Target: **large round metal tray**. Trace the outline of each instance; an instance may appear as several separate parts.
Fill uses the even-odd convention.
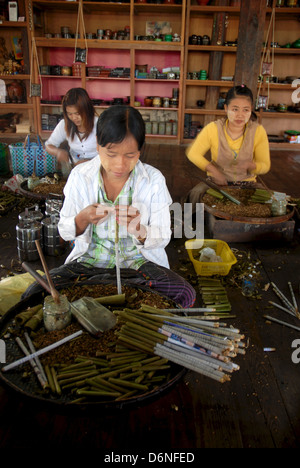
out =
[[[6,364],[0,364],[0,381],[22,397],[27,398],[38,403],[50,405],[61,408],[73,408],[86,409],[98,407],[109,410],[120,409],[133,405],[144,404],[153,399],[158,398],[169,389],[185,375],[186,369],[171,362],[170,377],[169,381],[148,392],[120,401],[92,401],[73,404],[69,395],[57,396],[43,392],[33,371],[29,378],[25,380],[22,376],[25,368],[22,365],[6,372],[2,372],[2,368]],[[9,310],[0,320],[0,337],[13,322],[16,315],[30,306],[31,307],[40,303],[44,296],[44,292],[34,294],[21,301]],[[9,339],[5,339],[6,347],[6,357],[9,357],[9,363],[25,356],[20,350],[13,337]]]
[[[288,207],[286,215],[270,217],[267,218],[235,216],[217,209],[213,208],[205,203],[203,199],[205,192],[200,195],[200,200],[204,205],[204,210],[218,218],[221,218],[227,220],[251,224],[276,224],[285,222],[292,218],[295,212],[294,207]],[[236,187],[230,186],[231,189]],[[223,187],[225,191],[227,187]],[[240,186],[235,188],[241,188]]]

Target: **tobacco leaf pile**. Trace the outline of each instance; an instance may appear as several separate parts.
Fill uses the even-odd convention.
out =
[[[41,361],[45,364],[53,365],[60,362],[69,363],[73,362],[77,355],[82,355],[91,357],[103,352],[113,352],[117,340],[115,333],[119,328],[119,323],[116,326],[102,334],[100,338],[96,338],[87,333],[74,340],[54,349],[48,354],[41,356]],[[163,308],[174,307],[174,303],[151,291],[145,291],[127,286],[123,286],[123,291],[125,294],[125,303],[121,306],[105,304],[108,309],[115,310],[127,308],[132,309],[138,309],[142,303],[159,308]],[[86,285],[69,288],[59,291],[68,297],[69,302],[73,302],[85,296],[98,298],[96,297],[108,296],[117,294],[117,288],[113,285],[108,285],[99,284],[95,285]],[[76,322],[72,322],[68,327],[60,331],[49,331],[45,333],[44,329],[40,329],[37,333],[34,339],[34,343],[37,349],[43,348],[77,331],[82,328]]]
[[[63,194],[63,190],[66,182],[65,180],[60,180],[56,183],[42,183],[34,187],[31,191],[32,192],[38,194],[47,195],[51,193],[52,194],[62,195]]]
[[[208,193],[205,193],[202,198],[202,201],[208,206],[218,211],[223,212],[229,215],[243,217],[268,218],[272,216],[271,209],[271,204],[268,204],[252,202],[251,199],[255,192],[255,189],[238,188],[234,188],[226,187],[226,192],[241,202],[241,205],[238,205],[226,198],[218,199],[214,196]]]

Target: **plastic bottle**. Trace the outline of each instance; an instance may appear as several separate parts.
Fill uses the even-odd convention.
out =
[[[243,280],[242,289],[242,294],[246,297],[251,297],[253,294],[255,290],[255,281],[252,274],[248,274]]]

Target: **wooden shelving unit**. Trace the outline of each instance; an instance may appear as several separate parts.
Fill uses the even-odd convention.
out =
[[[217,109],[217,100],[209,104],[199,108],[195,105],[197,100],[206,101],[208,90],[218,88],[220,92],[227,92],[234,84],[237,46],[231,45],[224,45],[224,41],[218,45],[190,45],[190,37],[194,34],[199,35],[206,34],[212,37],[214,22],[218,21],[217,14],[226,15],[226,20],[229,24],[225,34],[225,40],[232,43],[238,37],[240,7],[226,6],[200,6],[196,4],[196,0],[187,0],[187,6],[185,40],[185,52],[183,90],[183,122],[186,114],[190,115],[188,121],[195,122],[195,125],[204,126],[207,122],[226,114],[221,109]],[[299,28],[300,8],[276,8],[275,13],[277,30],[275,26],[275,39],[282,44],[295,41],[299,36]],[[259,119],[270,135],[283,135],[284,130],[292,129],[300,131],[300,125],[299,112],[275,112],[259,110],[257,114]],[[297,75],[300,50],[296,48],[274,47],[274,75],[280,77],[284,74],[289,75]],[[209,79],[205,80],[195,79],[189,79],[188,72],[193,72],[193,66],[197,72],[203,69],[208,71],[210,55],[218,52],[223,54],[222,75],[227,76],[232,76],[233,80]],[[285,102],[290,106],[292,105],[291,97],[295,89],[290,83],[270,83],[268,86],[269,100],[276,103]],[[298,149],[300,145],[287,143],[270,143],[271,148],[279,148]],[[188,144],[193,140],[187,136],[189,132],[183,132],[180,142]],[[269,24],[272,8],[267,8],[266,17],[265,32]],[[282,21],[288,21],[290,28],[284,27]]]
[[[192,120],[202,125],[225,114],[222,109],[217,108],[218,99],[212,99],[213,93],[226,93],[234,84],[234,76],[237,59],[237,46],[232,44],[238,39],[240,16],[240,6],[199,6],[195,0],[182,0],[182,4],[166,4],[142,3],[132,0],[117,2],[38,0],[19,0],[20,16],[26,17],[24,22],[3,21],[0,25],[0,34],[10,36],[15,32],[23,38],[26,69],[24,74],[11,76],[0,75],[4,81],[17,79],[25,82],[27,94],[27,104],[0,104],[0,114],[17,110],[23,111],[23,118],[30,119],[32,130],[44,137],[48,137],[49,131],[42,130],[42,114],[46,112],[60,114],[60,98],[71,87],[84,87],[93,99],[103,99],[103,104],[95,106],[99,114],[113,97],[122,97],[133,106],[139,101],[139,109],[146,120],[157,119],[167,120],[171,116],[177,123],[177,135],[147,135],[147,140],[188,144],[192,140],[187,138],[184,129],[185,116],[190,113]],[[275,38],[281,45],[299,38],[299,26],[300,8],[276,8]],[[295,112],[273,112],[259,111],[258,116],[268,133],[280,135],[284,130],[293,129],[300,131],[299,115]],[[275,65],[275,75],[297,75],[300,49],[279,47],[274,49]],[[87,50],[87,63],[83,63],[80,76],[41,75],[39,67],[43,65],[73,65],[76,47]],[[170,22],[173,33],[178,33],[179,42],[144,40],[147,21],[158,22]],[[191,45],[189,39],[192,34],[213,36],[215,20],[224,14],[227,26],[222,42],[212,45]],[[173,79],[138,78],[135,73],[136,64],[147,64],[149,71],[154,65],[158,68],[177,67],[181,75]],[[291,105],[291,97],[295,89],[290,83],[269,83],[270,104],[284,102]],[[221,54],[223,58],[221,75],[211,80],[190,79],[187,73],[204,69],[209,71],[210,61]],[[171,97],[173,87],[179,90],[178,108],[152,108],[144,105],[144,98],[151,96]],[[89,76],[88,67],[102,64],[106,68],[125,67],[130,69],[130,76],[125,78]],[[99,29],[122,30],[126,26],[130,29],[129,37],[125,40],[101,40],[96,37],[88,40],[84,34],[95,33]],[[30,96],[31,78],[33,83],[41,85],[41,96]],[[72,38],[54,37],[61,32],[63,26],[69,27]],[[37,55],[33,60],[34,70],[30,70],[32,44],[36,45]],[[265,31],[273,9],[267,7]],[[207,101],[203,107],[197,107],[197,100]],[[288,144],[288,148],[299,149],[299,145]],[[281,149],[284,144],[271,144]],[[82,7],[83,18],[78,15]],[[45,37],[48,33],[52,33],[53,37]],[[76,31],[81,36],[75,39]]]
[[[74,2],[32,0],[33,15],[36,19],[33,34],[38,52],[39,65],[66,65],[71,66],[74,60],[75,47],[87,50],[87,62],[82,65],[80,77],[64,76],[40,75],[37,66],[35,79],[42,82],[43,95],[40,100],[52,101],[55,87],[57,95],[63,95],[69,87],[80,86],[85,88],[92,99],[110,101],[113,97],[121,97],[132,106],[139,102],[138,108],[146,120],[158,117],[163,120],[169,114],[174,116],[178,129],[176,135],[147,135],[147,140],[158,139],[179,142],[182,125],[182,116],[181,99],[177,108],[150,108],[144,105],[144,98],[151,96],[171,97],[172,87],[179,89],[179,95],[182,95],[182,74],[176,79],[161,79],[139,78],[135,75],[136,64],[147,64],[149,70],[158,63],[157,69],[172,67],[176,67],[182,71],[183,67],[185,16],[186,5],[184,0],[179,4],[146,4],[136,3],[132,0],[125,3],[97,2],[88,2],[81,0]],[[141,37],[146,35],[146,21],[159,22],[167,20],[171,23],[172,33],[177,33],[180,38],[179,42],[173,42],[149,40],[141,40]],[[119,66],[130,69],[130,77],[122,78],[89,76],[88,68],[95,65],[114,68]],[[129,39],[121,40],[99,39],[95,37],[90,39],[88,33],[95,34],[98,29],[116,31],[121,30],[128,25],[130,29]],[[48,33],[59,33],[62,26],[68,26],[73,34],[78,32],[81,37],[75,38],[44,37]],[[40,103],[38,109],[39,132],[44,137],[49,133],[41,130],[41,113],[50,104]],[[95,105],[98,114],[110,104]],[[82,6],[83,18],[78,13]]]
[[[0,75],[0,80],[3,80],[6,86],[16,81],[20,82],[24,87],[26,98],[26,102],[6,102],[0,103],[0,116],[12,113],[14,114],[14,121],[21,123],[28,122],[32,132],[35,132],[37,127],[37,121],[35,99],[31,96],[30,87],[31,70],[30,67],[31,48],[30,33],[30,25],[28,11],[28,5],[27,0],[18,0],[18,14],[19,18],[23,17],[25,21],[11,21],[5,20],[0,21],[0,36],[4,39],[4,43],[8,53],[13,55],[12,38],[17,38],[21,40],[22,44],[23,59],[24,73],[12,74],[5,73]],[[0,135],[14,139],[24,137],[19,133],[13,133],[13,128],[2,128]]]

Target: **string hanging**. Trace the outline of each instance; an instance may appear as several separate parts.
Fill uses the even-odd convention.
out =
[[[264,82],[264,77],[268,75],[267,86],[267,97],[266,108],[268,109],[269,104],[270,92],[270,79],[273,75],[274,67],[274,61],[275,55],[274,51],[275,31],[275,9],[273,6],[270,21],[267,32],[267,34],[263,50],[260,67],[260,75],[261,79],[260,80],[259,87],[257,95],[256,106],[258,108],[258,104],[261,96],[260,94],[262,86]],[[270,54],[270,50],[269,37],[271,28],[272,26],[272,41],[273,45],[272,50],[272,59]]]
[[[34,57],[35,57],[38,71],[38,75],[40,84],[38,85],[40,89],[39,96],[42,97],[42,81],[40,73],[40,69],[38,56],[36,44],[35,39],[33,36],[32,39],[31,55],[30,64],[30,82],[29,89],[30,87],[29,94],[30,97],[34,96],[38,95],[36,93],[32,94],[32,90],[35,85],[36,88],[36,84],[32,84],[33,69],[33,65]]]
[[[77,60],[77,53],[78,47],[77,49],[77,44],[79,33],[79,22],[81,18],[83,32],[85,43],[85,64],[87,65],[88,46],[87,45],[86,35],[84,19],[82,5],[81,1],[78,5],[77,25],[76,26],[75,44],[74,57],[73,63],[75,63]]]

